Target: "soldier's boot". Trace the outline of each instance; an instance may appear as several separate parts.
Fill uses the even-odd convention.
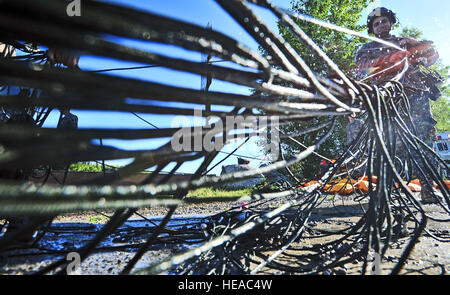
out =
[[[423,204],[428,204],[437,203],[439,202],[438,198],[441,197],[442,197],[442,195],[438,190],[429,188],[427,185],[423,185],[420,194],[421,200]]]
[[[395,237],[401,238],[409,236],[410,233],[407,227],[407,218],[406,218],[401,214],[396,214],[398,215],[394,215],[395,224],[392,230],[393,233]]]

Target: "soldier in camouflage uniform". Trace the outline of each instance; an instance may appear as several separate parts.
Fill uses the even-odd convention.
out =
[[[436,131],[435,126],[437,122],[433,118],[429,98],[435,98],[436,93],[430,90],[435,89],[435,85],[429,85],[427,78],[420,69],[419,65],[426,67],[430,66],[438,60],[439,56],[436,50],[431,46],[427,52],[427,58],[420,59],[420,64],[416,65],[411,63],[406,70],[400,76],[398,72],[393,72],[382,75],[377,75],[372,78],[369,77],[366,69],[373,67],[380,58],[399,51],[400,50],[375,41],[363,45],[357,53],[355,59],[359,70],[356,77],[357,79],[375,85],[379,85],[388,81],[394,79],[402,83],[410,104],[410,112],[417,132],[416,136],[431,145],[431,138],[433,138]],[[376,8],[369,16],[367,22],[368,32],[379,38],[394,44],[401,48],[406,49],[421,45],[424,41],[419,41],[409,38],[396,37],[390,34],[393,25],[397,24],[397,19],[394,13],[390,9],[383,8]],[[416,177],[420,178],[422,185],[421,197],[423,202],[427,203],[437,201],[432,194],[432,189],[426,185],[424,180],[420,173]]]

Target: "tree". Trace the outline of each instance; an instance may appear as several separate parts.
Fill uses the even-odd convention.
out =
[[[433,115],[434,119],[437,121],[436,128],[437,133],[448,131],[450,131],[450,101],[447,97],[442,97],[436,101],[431,101],[431,108]]]
[[[291,2],[293,11],[297,12],[350,29],[361,32],[367,28],[359,23],[363,11],[373,0],[299,0]],[[297,20],[296,22],[302,29],[346,74],[351,75],[351,71],[354,67],[354,55],[361,45],[366,39],[352,36],[303,21]],[[281,35],[299,54],[311,68],[315,72],[325,76],[332,74],[327,64],[279,22],[278,27]],[[320,147],[318,153],[328,158],[335,158],[342,154],[346,146],[346,126],[349,120],[342,116],[337,119],[337,123],[331,135]],[[291,167],[294,173],[300,178],[315,178],[319,169],[320,157],[314,155]],[[299,123],[291,123],[281,128],[282,132],[288,134],[314,126],[329,119],[328,117],[318,117],[308,121]],[[288,139],[281,141],[283,155],[288,158],[305,149],[300,145]],[[325,130],[304,134],[296,139],[307,146],[311,145]]]
[[[437,132],[441,132],[450,131],[450,97],[449,76],[449,72],[450,66],[444,66],[440,60],[430,68],[440,74],[444,81],[439,87],[441,93],[441,97],[435,101],[430,101],[432,114],[437,123],[435,127]]]
[[[402,30],[402,32],[400,34],[401,37],[407,37],[418,40],[423,39],[423,34],[419,29],[412,27],[404,27]]]
[[[365,25],[360,25],[359,23],[362,17],[362,11],[375,0],[342,0],[338,1],[332,0],[297,0],[291,2],[293,11],[313,17],[349,29],[360,32],[366,29]],[[344,33],[332,30],[304,21],[298,20],[297,22],[302,29],[343,71],[349,74],[354,66],[354,56],[361,44],[367,42],[367,39],[352,36]],[[279,23],[278,27],[282,36],[291,44],[302,57],[316,72],[326,75],[330,73],[330,70],[325,63],[288,30]]]
[[[430,101],[431,106],[431,110],[434,118],[437,122],[436,126],[436,130],[439,134],[439,132],[450,131],[450,97],[449,76],[449,72],[450,66],[444,66],[440,60],[430,68],[440,74],[444,81],[439,87],[441,93],[441,97],[435,101]]]

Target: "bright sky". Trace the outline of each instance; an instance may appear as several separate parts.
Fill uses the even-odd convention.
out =
[[[112,0],[107,2],[118,3],[190,22],[205,27],[208,23],[212,23],[213,28],[237,40],[257,51],[257,45],[237,23],[212,0],[165,0]],[[363,17],[362,21],[365,22],[367,14],[375,7],[382,6],[392,9],[396,12],[401,24],[409,27],[413,26],[423,31],[425,38],[434,41],[445,65],[450,63],[449,31],[450,25],[450,19],[447,14],[450,10],[450,0],[435,0],[431,1],[419,0],[377,0],[374,4],[370,5]],[[72,110],[79,118],[79,128],[152,128],[146,123],[130,113],[106,112],[92,112]],[[145,69],[110,73],[139,79],[196,89],[200,87],[200,80],[197,76],[158,68]],[[200,54],[174,48],[161,47],[144,44],[140,42],[128,42],[127,45],[141,48],[172,56],[181,57],[197,61],[201,59]],[[136,64],[120,63],[116,61],[91,57],[81,57],[80,62],[80,68],[87,70],[95,70],[131,66]],[[151,149],[167,141],[152,141],[140,140],[132,142],[128,141],[104,140],[104,144],[114,145],[124,149]],[[235,87],[229,83],[214,80],[209,90],[249,94],[248,88]],[[171,127],[172,118],[161,116],[138,114],[146,120],[160,127]],[[255,147],[255,143],[251,141],[236,153],[257,158],[262,158],[262,153]],[[275,19],[267,11],[258,8],[256,12],[272,29],[276,31]],[[200,162],[183,165],[180,170],[187,173],[191,173]],[[291,0],[275,0],[271,2],[280,7],[289,8]],[[55,112],[49,117],[47,126],[55,126],[59,113]],[[231,157],[222,164],[236,164],[236,158]],[[225,147],[224,151],[231,152],[238,144]],[[221,164],[211,172],[215,174],[221,173]],[[258,167],[263,161],[252,160],[251,164]],[[212,164],[212,165],[227,155],[221,154]],[[123,165],[126,161],[108,163]],[[164,171],[168,171],[171,167],[167,167]]]

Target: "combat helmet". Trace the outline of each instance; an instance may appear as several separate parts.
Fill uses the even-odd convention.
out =
[[[378,7],[373,10],[368,16],[367,21],[368,32],[369,34],[373,34],[372,22],[373,22],[375,18],[380,16],[384,16],[388,17],[392,25],[393,25],[397,24],[398,20],[395,13],[392,11],[384,7]]]

